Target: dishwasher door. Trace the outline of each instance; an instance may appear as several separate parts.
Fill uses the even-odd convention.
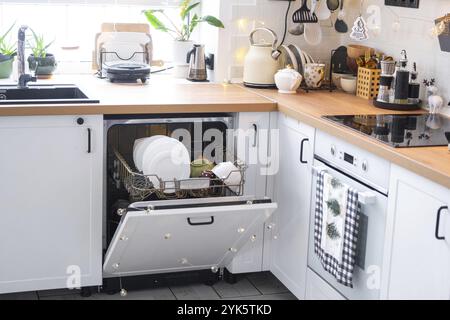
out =
[[[221,198],[174,200],[143,202],[134,203],[128,208],[128,212],[123,216],[106,253],[103,269],[104,277],[128,276],[172,272],[220,268],[229,264],[238,251],[249,241],[255,240],[251,231],[253,226],[264,223],[277,208],[276,203],[272,203],[270,199],[253,199],[245,197],[227,197]]]

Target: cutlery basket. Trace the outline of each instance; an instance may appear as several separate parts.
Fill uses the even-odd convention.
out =
[[[219,178],[215,176],[177,180],[165,181],[161,179],[156,175],[147,175],[140,173],[129,165],[125,159],[116,148],[114,151],[114,163],[113,178],[118,189],[122,186],[126,189],[129,194],[131,201],[142,201],[153,195],[160,199],[172,199],[195,198],[232,196],[242,196],[244,191],[246,165],[242,161],[238,160],[234,161],[234,164],[238,170],[231,171],[227,177]],[[241,176],[237,183],[226,183],[231,176],[238,174]],[[159,182],[159,187],[153,184],[151,180]]]
[[[380,85],[381,69],[371,69],[360,67],[358,68],[357,87],[357,96],[366,99],[371,100],[377,97],[379,90]]]

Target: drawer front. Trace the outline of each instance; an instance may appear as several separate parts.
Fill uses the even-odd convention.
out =
[[[246,202],[242,204],[237,201],[217,205],[213,202],[205,206],[187,202],[180,206],[180,202],[172,201],[162,205],[158,208],[154,205],[152,210],[129,211],[123,218],[113,238],[106,255],[103,269],[105,277],[138,275],[168,272],[208,269],[214,267],[223,267],[229,264],[235,255],[248,242],[253,240],[251,231],[255,225],[261,224],[271,215],[278,205],[270,202]]]

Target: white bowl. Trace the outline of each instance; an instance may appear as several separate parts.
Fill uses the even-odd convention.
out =
[[[341,89],[348,93],[355,94],[357,89],[357,81],[356,77],[352,77],[347,76],[345,77],[341,77],[340,79]]]
[[[239,190],[239,185],[241,181],[242,177],[240,172],[238,168],[231,162],[224,162],[220,163],[212,169],[212,172],[220,179],[222,179],[225,184],[234,192],[238,192]]]

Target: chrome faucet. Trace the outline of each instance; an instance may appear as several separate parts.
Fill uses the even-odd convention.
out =
[[[18,88],[28,88],[28,82],[36,82],[37,78],[34,76],[25,73],[25,34],[28,27],[24,25],[19,28],[18,35],[17,54],[18,64]]]

